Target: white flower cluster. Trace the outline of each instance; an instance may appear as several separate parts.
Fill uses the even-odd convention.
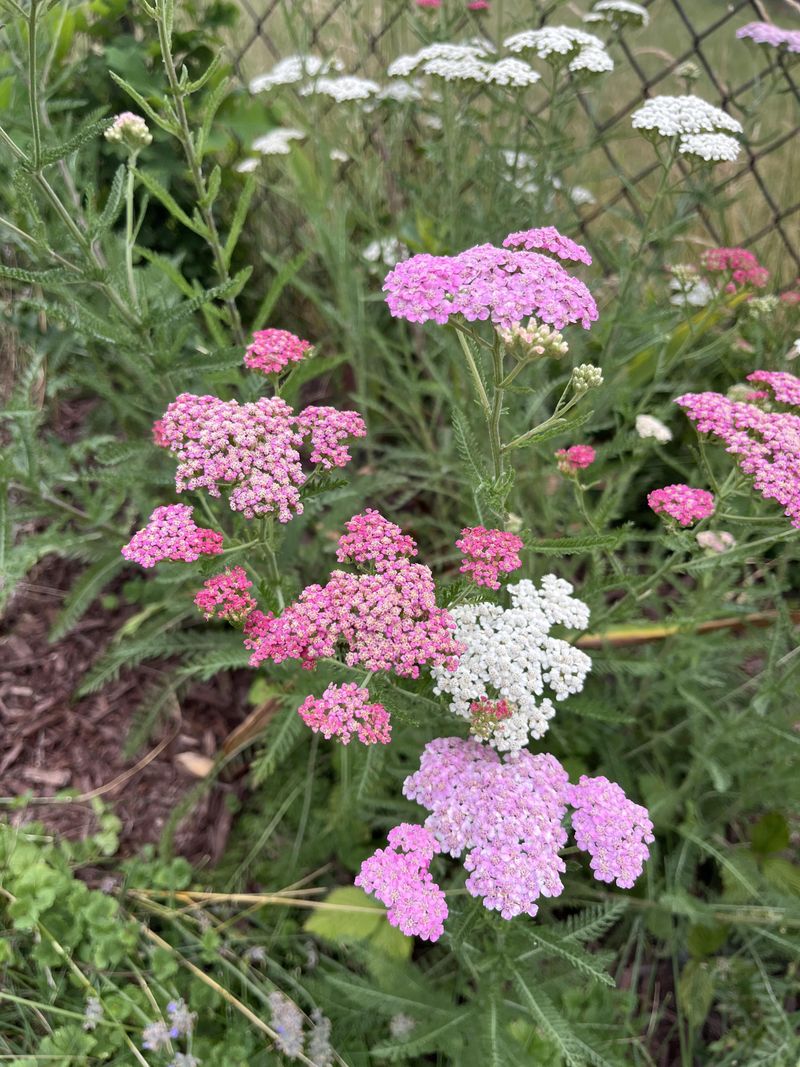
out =
[[[374,240],[364,247],[361,254],[364,260],[371,265],[380,263],[386,266],[393,267],[400,261],[408,258],[409,250],[396,236],[389,236]]]
[[[648,11],[642,6],[629,0],[599,0],[594,5],[591,12],[583,18],[585,22],[606,22],[616,27],[626,26],[645,27],[649,25],[650,17]]]
[[[635,420],[635,426],[638,436],[643,439],[654,439],[660,443],[665,444],[672,440],[672,433],[668,427],[656,417],[646,414],[638,414]]]
[[[738,157],[740,150],[740,144],[735,138],[723,133],[701,133],[687,135],[681,138],[678,148],[680,154],[697,157],[709,162],[716,162],[723,161],[734,162]]]
[[[570,57],[568,66],[571,71],[597,73],[613,71],[614,64],[601,39],[594,35],[581,30],[563,26],[555,26],[532,30],[528,30],[513,35],[504,41],[504,46],[510,51],[516,53],[532,50],[539,58],[551,62],[560,62],[562,57]]]
[[[270,72],[259,75],[253,78],[249,85],[250,92],[254,94],[263,91],[268,90],[276,86],[292,84],[326,73],[331,69],[341,69],[341,64],[336,60],[324,60],[316,56],[297,54],[286,57],[279,61]]]
[[[542,579],[539,589],[528,579],[507,586],[513,607],[506,609],[489,602],[456,606],[451,610],[457,624],[456,638],[467,647],[455,672],[442,667],[434,668],[435,692],[450,694],[451,711],[469,720],[472,702],[503,698],[511,707],[511,716],[496,723],[489,743],[499,751],[515,751],[525,746],[529,738],[540,738],[556,711],[550,698],[541,698],[545,686],[550,687],[557,701],[580,691],[591,666],[590,657],[567,642],[549,635],[552,626],[558,624],[577,629],[585,629],[589,620],[589,608],[574,596],[571,584],[551,574]]]
[[[664,137],[680,136],[685,139],[691,135],[702,133],[715,133],[721,130],[737,133],[742,133],[742,125],[724,111],[693,95],[677,96],[667,96],[663,95],[651,98],[639,109],[632,114],[632,124],[635,129],[654,131]]]
[[[377,94],[377,100],[382,101],[392,101],[400,103],[416,102],[422,99],[422,94],[417,84],[404,80],[400,78],[392,80],[383,87]]]
[[[705,307],[710,303],[715,294],[709,282],[704,278],[698,276],[694,273],[684,273],[674,269],[675,276],[670,281],[670,286],[674,291],[669,303],[676,306]]]
[[[405,77],[413,72],[442,78],[447,81],[469,81],[519,88],[534,84],[540,80],[540,75],[525,62],[509,57],[492,63],[486,59],[491,45],[478,40],[463,44],[438,43],[423,48],[415,54],[402,56],[391,63],[387,72],[390,77]]]
[[[345,75],[337,77],[321,77],[300,89],[300,96],[307,96],[321,94],[327,96],[338,102],[358,101],[368,99],[379,92],[380,86],[373,80],[350,75]]]
[[[257,138],[252,142],[252,150],[264,155],[289,155],[292,141],[305,139],[306,135],[304,131],[294,128],[284,128],[278,127]]]

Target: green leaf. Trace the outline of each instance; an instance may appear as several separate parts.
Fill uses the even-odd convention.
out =
[[[209,237],[208,231],[204,224],[198,222],[189,217],[165,187],[152,175],[148,172],[137,167],[135,171],[136,176],[150,193],[166,208],[170,215],[191,231],[206,239]]]
[[[531,936],[543,949],[545,953],[560,957],[566,961],[574,968],[595,981],[614,988],[615,982],[611,975],[600,966],[593,957],[568,939],[560,938],[551,931],[541,926],[537,927],[531,931]]]
[[[343,945],[354,942],[368,942],[371,948],[397,959],[409,959],[413,945],[413,939],[402,934],[397,928],[390,925],[386,917],[384,909],[363,891],[354,886],[335,888],[325,899],[325,903],[336,905],[336,910],[321,909],[312,913],[303,926],[306,931],[334,944]]]
[[[535,995],[517,969],[512,969],[511,977],[535,1023],[560,1051],[566,1063],[571,1067],[580,1067],[588,1061],[582,1047],[582,1043],[573,1033],[569,1023],[558,1011],[550,999],[538,987]]]
[[[114,119],[107,117],[90,120],[71,137],[60,144],[43,151],[40,158],[40,166],[50,165],[64,159],[90,141],[96,140],[112,123]]]
[[[595,534],[572,537],[526,539],[525,547],[535,553],[552,556],[564,556],[574,554],[580,554],[595,550],[612,551],[620,547],[630,535],[630,531],[626,527],[603,534]]]
[[[123,204],[123,196],[126,172],[126,165],[120,165],[115,172],[107,198],[102,212],[94,222],[91,231],[94,236],[100,236],[108,231],[116,220]]]
[[[372,1056],[394,1062],[414,1057],[419,1061],[419,1057],[427,1058],[426,1054],[442,1049],[442,1038],[450,1038],[467,1023],[471,1014],[469,1010],[460,1012],[447,1021],[415,1029],[406,1041],[387,1043],[372,1047],[370,1052]],[[450,1062],[459,1062],[451,1058]]]
[[[288,262],[281,266],[262,300],[254,319],[252,327],[254,331],[263,327],[286,286],[292,281],[302,268],[310,256],[310,251],[304,251]]]
[[[789,847],[790,837],[790,829],[784,816],[779,811],[772,811],[764,815],[753,827],[750,834],[753,850],[759,853],[779,852]]]
[[[228,235],[223,250],[223,261],[226,267],[229,267],[233,253],[240,237],[257,184],[257,179],[255,173],[250,173],[247,177],[243,188],[239,195],[233,217],[231,221]]]
[[[61,610],[54,621],[49,637],[51,641],[56,641],[63,637],[83,615],[113,577],[126,563],[119,550],[115,547],[113,552],[85,570],[73,584]]]
[[[692,1027],[697,1028],[703,1024],[713,1003],[714,993],[714,983],[710,964],[704,961],[693,959],[687,962],[682,971],[678,983],[678,1004]]]
[[[161,128],[173,136],[177,136],[179,132],[178,126],[173,122],[159,114],[150,104],[144,96],[140,93],[127,81],[113,71],[109,71],[111,78],[127,93],[132,97],[149,118]]]

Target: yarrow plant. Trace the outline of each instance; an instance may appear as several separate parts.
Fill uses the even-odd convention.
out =
[[[255,332],[245,354],[245,364],[248,368],[270,374],[279,373],[291,363],[301,361],[311,349],[311,344],[288,331],[275,329],[266,329]]]
[[[707,491],[678,483],[654,490],[649,493],[647,499],[648,506],[657,514],[673,519],[682,526],[687,527],[713,514],[715,506],[713,495]]]
[[[461,537],[455,544],[466,557],[460,568],[462,573],[470,574],[475,583],[496,590],[500,588],[499,575],[512,572],[521,566],[519,552],[524,546],[523,540],[513,533],[497,530],[489,530],[481,526],[462,530]]]

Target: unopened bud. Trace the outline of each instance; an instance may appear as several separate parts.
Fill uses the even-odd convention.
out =
[[[600,368],[591,364],[582,364],[573,370],[572,379],[572,386],[575,392],[582,393],[587,391],[593,388],[597,388],[603,384],[603,376]]]

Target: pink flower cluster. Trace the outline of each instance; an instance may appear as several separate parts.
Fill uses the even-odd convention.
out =
[[[686,527],[713,514],[715,505],[713,495],[708,491],[690,487],[680,482],[649,492],[647,499],[648,506],[657,514],[666,515],[676,520],[682,526]]]
[[[577,845],[591,856],[590,866],[597,880],[608,883],[615,882],[620,888],[632,888],[649,856],[648,844],[654,841],[653,826],[645,808],[630,801],[618,784],[611,782],[603,776],[592,778],[582,775],[578,783],[567,788],[567,802],[573,807],[572,824]]]
[[[360,438],[366,436],[366,427],[360,415],[352,411],[342,411],[328,406],[309,406],[302,410],[297,417],[297,425],[303,435],[310,435],[311,462],[318,464],[325,470],[345,466],[351,459],[347,446],[343,442],[348,438]]]
[[[388,921],[406,934],[434,941],[443,934],[443,923],[448,914],[444,893],[433,880],[429,868],[432,859],[441,849],[433,834],[419,825],[404,823],[392,829],[388,835],[389,848],[378,850],[362,864],[354,883],[386,904]]]
[[[266,329],[253,332],[252,342],[246,350],[244,361],[248,368],[261,371],[266,374],[279,372],[291,362],[299,362],[312,347],[310,342],[302,339],[288,331],[280,329]]]
[[[737,457],[742,471],[753,476],[755,489],[766,499],[773,499],[783,506],[785,514],[796,528],[800,528],[800,415],[781,411],[767,411],[753,403],[735,401],[714,392],[681,395],[676,401],[695,424],[698,432],[711,434],[723,441],[728,452]],[[800,406],[800,379],[785,372],[755,371],[748,379],[769,384],[779,402]]]
[[[198,527],[192,518],[193,508],[182,503],[155,508],[146,527],[135,533],[129,542],[121,550],[123,557],[148,569],[163,560],[193,562],[203,555],[215,555],[222,552],[223,539],[221,534],[209,529]]]
[[[256,601],[249,592],[253,585],[242,567],[236,566],[206,580],[194,599],[194,603],[208,621],[214,617],[240,625],[256,607]]]
[[[723,273],[730,274],[730,280],[726,286],[726,291],[734,292],[739,288],[747,286],[761,289],[768,283],[769,271],[761,265],[753,254],[747,250],[739,247],[731,248],[722,247],[708,250],[703,253],[702,259],[705,269],[712,273]]]
[[[477,585],[485,586],[496,590],[500,588],[499,573],[511,573],[522,565],[518,554],[524,546],[523,540],[513,533],[479,526],[462,530],[460,539],[454,543],[466,557],[460,568],[461,573],[469,573]]]
[[[560,449],[555,454],[558,462],[558,466],[562,473],[571,474],[579,470],[588,468],[596,459],[596,450],[590,445],[573,445],[566,449]]]
[[[393,316],[420,323],[432,321],[445,325],[451,316],[459,315],[470,321],[491,320],[496,326],[509,328],[532,316],[559,329],[570,323],[580,322],[586,330],[597,317],[597,306],[585,284],[567,272],[562,265],[548,255],[527,251],[512,251],[484,243],[453,256],[416,255],[398,264],[387,276],[383,286],[389,308]]]
[[[425,746],[418,771],[406,779],[403,793],[431,811],[424,825],[444,852],[458,858],[465,850],[466,888],[474,896],[483,898],[484,906],[510,919],[520,914],[537,915],[539,897],[557,897],[564,891],[560,876],[567,869],[559,853],[568,840],[564,820],[569,804],[575,807],[574,823],[578,847],[589,852],[595,877],[628,889],[641,872],[653,839],[652,826],[645,809],[628,800],[621,788],[603,778],[582,778],[577,786],[570,786],[565,770],[554,756],[521,750],[502,761],[494,750],[475,741],[441,737]],[[389,892],[394,884],[392,868],[382,859],[386,851],[380,850],[361,867],[370,871],[369,879],[355,882],[377,894]]]
[[[361,543],[353,535],[367,526],[374,530],[391,524],[365,515],[351,519],[339,549],[340,553],[354,551],[365,560],[372,556],[376,572],[356,574],[335,570],[325,585],[312,584],[277,618],[254,613],[245,629],[247,646],[252,650],[251,665],[256,666],[268,659],[278,663],[290,658],[300,659],[305,667],[312,668],[318,659],[335,655],[340,644],[346,647],[345,661],[350,665],[362,665],[370,671],[387,670],[405,677],[418,677],[422,666],[433,664],[455,669],[461,648],[454,636],[456,624],[447,610],[436,607],[434,581],[429,567],[412,562],[400,553],[409,550],[404,538],[398,537],[394,551],[383,542]]]
[[[366,563],[371,562],[379,566],[402,557],[411,557],[417,554],[416,543],[409,535],[405,535],[399,526],[384,518],[377,510],[368,508],[364,512],[353,517],[344,524],[347,532],[338,539],[337,558],[340,562]]]
[[[299,490],[306,480],[299,451],[307,436],[311,436],[311,459],[325,468],[345,465],[351,457],[342,442],[346,436],[364,436],[367,431],[359,414],[326,407],[308,408],[296,415],[291,407],[280,398],[262,398],[252,403],[239,404],[236,400],[225,401],[213,396],[184,393],[177,397],[154,427],[154,439],[177,457],[176,487],[178,491],[204,489],[216,497],[220,497],[220,484],[231,489],[229,501],[232,510],[241,512],[248,518],[277,512],[280,521],[285,523],[303,510]]]
[[[340,685],[329,685],[320,698],[309,695],[298,709],[301,719],[315,732],[320,732],[327,740],[336,735],[346,746],[354,733],[363,744],[389,744],[391,735],[390,715],[381,703],[369,703],[369,692],[354,683]]]
[[[779,48],[785,45],[788,51],[794,53],[800,53],[800,30],[785,30],[773,24],[764,22],[752,22],[736,31],[736,38],[749,38],[758,44],[765,44],[775,48]]]
[[[549,253],[561,260],[582,262],[587,265],[591,265],[592,257],[584,246],[561,234],[555,227],[549,226],[511,233],[503,240],[503,248],[522,249],[529,251],[540,250]]]

